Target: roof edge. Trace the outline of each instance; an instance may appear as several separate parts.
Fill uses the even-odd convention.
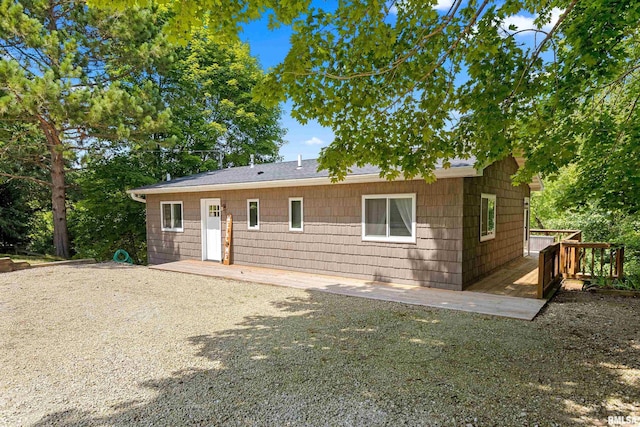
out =
[[[532,177],[532,181],[528,185],[532,191],[540,191],[544,190],[544,185],[541,178],[539,174],[537,174]],[[518,165],[519,168],[523,168],[526,160],[523,156],[518,156],[514,155],[513,157]]]
[[[211,191],[236,190],[245,189],[270,188],[296,187],[299,186],[320,186],[318,185],[369,183],[376,182],[388,182],[389,180],[382,178],[377,174],[348,175],[344,180],[334,183],[327,177],[296,179],[278,180],[259,182],[247,182],[223,184],[214,184],[194,186],[171,187],[127,190],[127,193],[136,195],[153,194],[188,193]],[[472,166],[463,166],[445,169],[437,169],[435,173],[436,179],[457,178],[482,176],[483,171]],[[406,179],[402,177],[393,181],[401,181]]]

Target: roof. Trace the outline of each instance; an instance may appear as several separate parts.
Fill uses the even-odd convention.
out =
[[[316,185],[325,185],[331,183],[328,172],[324,170],[318,170],[318,163],[316,159],[302,160],[302,166],[298,167],[296,161],[260,164],[216,170],[179,178],[130,190],[127,192],[138,194],[148,194],[203,191],[210,190],[222,190],[246,188],[259,188]],[[435,174],[437,178],[475,176],[482,175],[482,170],[475,170],[475,158],[468,159],[454,159],[450,161],[450,167],[445,169],[440,165],[436,166]],[[380,175],[380,168],[368,165],[363,167],[353,167],[350,172],[342,183],[367,182],[386,181]]]
[[[531,190],[534,191],[541,191],[544,189],[544,185],[540,176],[535,174],[532,178],[532,180],[529,184]],[[521,156],[514,156],[514,158],[518,164],[519,168],[523,168],[525,164],[525,158]]]

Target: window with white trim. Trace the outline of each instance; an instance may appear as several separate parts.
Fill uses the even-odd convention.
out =
[[[486,241],[495,238],[496,228],[496,194],[489,194],[481,193],[480,226],[480,241]]]
[[[289,231],[303,231],[303,198],[289,198]]]
[[[259,230],[259,199],[247,199],[247,224],[249,230]]]
[[[362,196],[362,240],[369,241],[380,241],[404,243],[415,243],[416,239],[416,194],[392,194],[390,195],[366,195]]]
[[[183,232],[183,202],[168,202],[161,202],[161,217],[162,231]]]

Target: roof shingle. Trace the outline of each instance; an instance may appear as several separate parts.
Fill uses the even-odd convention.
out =
[[[318,163],[316,159],[302,160],[302,167],[297,168],[297,161],[257,164],[253,167],[246,166],[215,170],[162,182],[138,188],[132,191],[155,189],[170,189],[174,187],[179,188],[197,186],[203,186],[244,183],[252,183],[315,178],[329,178],[328,170],[318,170]],[[379,175],[380,169],[375,166],[368,165],[364,167],[352,167],[348,176],[365,175]],[[450,161],[451,168],[464,167],[473,167],[476,159],[455,159]],[[440,163],[435,169],[442,169]]]

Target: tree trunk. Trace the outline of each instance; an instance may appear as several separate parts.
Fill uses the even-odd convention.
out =
[[[47,143],[51,158],[50,172],[51,178],[52,211],[53,217],[53,243],[56,257],[69,258],[69,240],[67,223],[66,200],[65,171],[65,167],[61,141],[55,127],[40,117],[40,125],[47,139]]]
[[[51,159],[52,201],[53,223],[54,234],[53,241],[56,256],[64,258],[69,258],[69,242],[67,222],[65,177],[64,162],[62,153],[58,151],[59,146],[50,146]]]

